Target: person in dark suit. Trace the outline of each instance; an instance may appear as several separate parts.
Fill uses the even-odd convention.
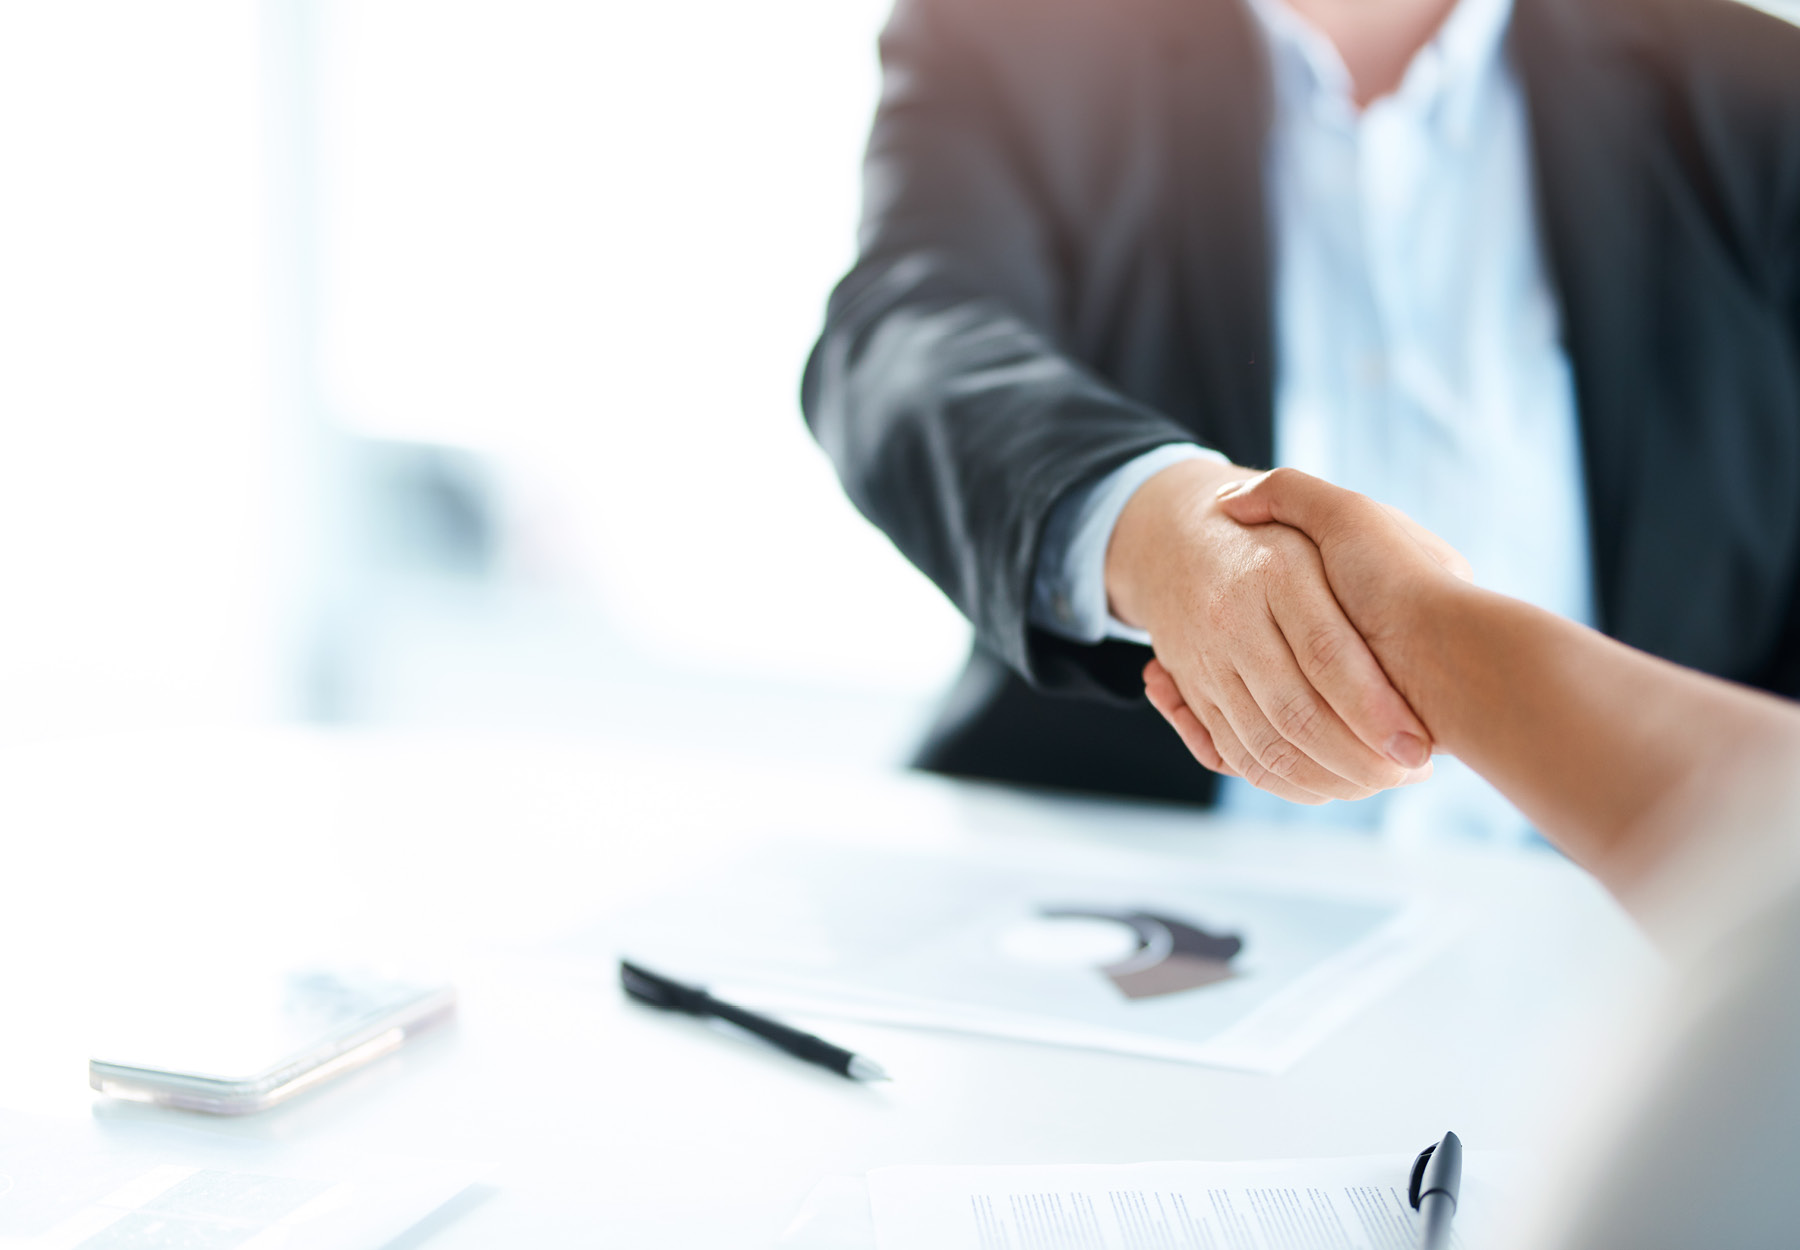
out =
[[[1792,697],[1800,682],[1800,30],[1727,0],[899,0],[883,38],[884,91],[868,150],[859,261],[834,292],[801,388],[806,417],[856,504],[974,622],[976,647],[917,763],[947,773],[1103,792],[1209,801],[1217,772],[1302,802],[1358,797],[1420,776],[1430,739],[1332,598],[1315,550],[1291,529],[1236,524],[1212,502],[1218,489],[1278,461],[1390,502],[1469,557],[1482,580],[1677,662]],[[1190,753],[1142,699],[1149,645],[1206,731]]]

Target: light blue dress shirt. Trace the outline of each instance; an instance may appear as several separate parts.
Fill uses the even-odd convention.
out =
[[[1400,508],[1468,556],[1480,584],[1586,623],[1593,616],[1585,496],[1573,383],[1538,229],[1526,99],[1504,47],[1512,0],[1461,0],[1433,40],[1416,55],[1397,91],[1358,111],[1349,73],[1331,41],[1278,0],[1251,0],[1270,49],[1276,112],[1264,164],[1274,252],[1276,332],[1275,459]],[[1031,616],[1035,625],[1079,641],[1147,637],[1110,616],[1104,585],[1105,551],[1119,514],[1138,485],[1180,458],[1217,454],[1187,443],[1155,449],[1063,500],[1048,522],[1036,571]],[[1239,815],[1388,825],[1411,837],[1453,832],[1521,836],[1528,827],[1502,799],[1459,763],[1440,757],[1432,781],[1360,803],[1298,808],[1227,778],[1220,803]]]

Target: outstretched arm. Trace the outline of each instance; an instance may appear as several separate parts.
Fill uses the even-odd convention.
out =
[[[1286,525],[1309,536],[1318,547],[1333,591],[1393,682],[1426,724],[1439,747],[1463,760],[1503,791],[1556,844],[1630,905],[1648,880],[1708,831],[1696,814],[1755,780],[1783,781],[1800,755],[1800,712],[1780,700],[1669,664],[1532,606],[1477,588],[1449,574],[1380,504],[1293,470],[1278,470],[1221,493],[1220,507],[1241,523]],[[1146,669],[1147,692],[1164,715],[1181,729],[1185,711],[1164,672]]]
[[[1148,452],[1195,440],[1197,431],[1115,383],[1095,364],[1104,346],[1076,317],[1110,238],[1132,237],[1136,194],[1094,194],[1093,160],[1119,165],[1116,135],[1138,133],[1129,93],[1116,91],[1116,66],[1141,60],[1144,34],[1090,6],[1033,6],[1005,0],[900,0],[882,39],[884,90],[868,147],[859,260],[833,297],[803,381],[803,410],[854,502],[973,622],[979,643],[1043,689],[1136,698],[1139,654],[1125,644],[1069,635],[1031,617],[1040,552],[1059,508]],[[1402,782],[1429,762],[1429,739],[1336,605],[1308,543],[1290,531],[1251,533],[1211,507],[1218,482],[1250,470],[1195,460],[1158,473],[1123,504],[1100,577],[1123,624],[1145,631],[1212,730],[1206,763],[1299,802],[1356,797]],[[1020,119],[1079,115],[1086,139]]]

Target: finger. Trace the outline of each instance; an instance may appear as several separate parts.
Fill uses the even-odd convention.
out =
[[[1144,672],[1147,698],[1171,726],[1198,761],[1212,771],[1235,777],[1241,776],[1220,755],[1211,735],[1183,700],[1173,680],[1158,660],[1152,660]],[[1428,762],[1424,767],[1405,772],[1398,784],[1402,786],[1411,786],[1428,779],[1433,773],[1432,763]]]
[[[1224,711],[1216,704],[1208,704],[1198,714],[1231,772],[1259,789],[1293,803],[1309,806],[1317,806],[1329,801],[1325,796],[1309,791],[1271,773],[1259,763],[1237,735]]]
[[[1346,786],[1330,790],[1332,798],[1358,799],[1405,782],[1409,768],[1358,738],[1303,669],[1279,617],[1270,620],[1273,645],[1260,650],[1252,663],[1240,663],[1238,674],[1249,695],[1275,733]],[[1340,648],[1365,645],[1346,620],[1342,625],[1347,634],[1332,644]],[[1312,593],[1322,601],[1317,607],[1336,610],[1336,604],[1322,584]],[[1375,681],[1386,687],[1388,680],[1370,656]],[[1319,790],[1319,786],[1303,781],[1309,789]],[[1294,593],[1293,587],[1276,594]],[[1420,748],[1428,759],[1428,748]]]
[[[1171,726],[1196,759],[1209,770],[1231,776],[1238,775],[1222,759],[1209,733],[1182,698],[1172,678],[1158,661],[1152,660],[1146,667],[1144,674],[1146,697]]]
[[[1314,741],[1339,762],[1331,767],[1354,781],[1383,788],[1400,783],[1393,769],[1412,770],[1429,764],[1432,737],[1401,695],[1396,692],[1368,646],[1329,591],[1317,548],[1296,555],[1311,562],[1317,575],[1290,577],[1273,588],[1269,600],[1271,612],[1306,683],[1318,694],[1369,754],[1345,754],[1342,740],[1319,730]],[[1305,709],[1296,706],[1287,713],[1289,719],[1298,719]]]
[[[1322,546],[1341,522],[1347,510],[1375,506],[1371,500],[1291,468],[1278,468],[1258,476],[1221,487],[1217,497],[1222,512],[1245,525],[1279,522],[1299,530]]]
[[[1240,744],[1244,755],[1239,758],[1210,721],[1206,722],[1223,757],[1251,784],[1292,801],[1313,804],[1333,799],[1357,799],[1374,792],[1324,768],[1276,730],[1238,672],[1217,673],[1213,683],[1216,704],[1229,728],[1233,744]]]
[[[1259,789],[1295,804],[1315,806],[1329,801],[1327,797],[1308,790],[1270,772],[1259,763],[1254,754],[1244,743],[1231,723],[1230,718],[1218,703],[1209,701],[1190,707],[1213,741],[1229,774],[1243,779]]]
[[[1214,748],[1221,761],[1220,773],[1243,779],[1246,769],[1263,774],[1251,752],[1247,750],[1234,731],[1228,719],[1213,699],[1194,696],[1186,691],[1165,667],[1163,674],[1174,688],[1173,698],[1164,692],[1158,696],[1172,706],[1177,698]],[[1316,804],[1323,799],[1277,778],[1269,778],[1271,784],[1263,787],[1282,797],[1298,803]]]
[[[1222,775],[1237,776],[1236,772],[1226,765],[1217,750],[1210,735],[1191,710],[1183,703],[1178,703],[1172,707],[1158,709],[1184,745],[1201,765],[1211,771]]]
[[[1283,523],[1302,532],[1323,549],[1330,544],[1340,527],[1360,524],[1372,515],[1395,521],[1440,566],[1466,581],[1473,581],[1471,565],[1456,549],[1403,512],[1294,469],[1278,468],[1256,477],[1225,484],[1216,496],[1222,512],[1243,524]]]
[[[1231,719],[1214,700],[1190,697],[1159,661],[1152,661],[1145,670],[1147,689],[1155,683],[1154,701],[1173,725],[1177,720],[1175,710],[1178,706],[1185,709],[1199,732],[1204,734],[1221,761],[1220,772],[1250,780],[1260,788],[1296,803],[1314,805],[1327,801],[1327,795],[1317,793],[1271,772],[1260,763],[1255,753],[1246,747]]]
[[[1453,546],[1433,532],[1412,519],[1408,514],[1390,505],[1383,503],[1379,504],[1401,528],[1442,567],[1462,580],[1473,583],[1474,579],[1472,567],[1467,559]]]

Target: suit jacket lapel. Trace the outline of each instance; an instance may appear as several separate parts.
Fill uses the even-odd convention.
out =
[[[1660,304],[1657,214],[1646,209],[1658,197],[1653,157],[1645,138],[1657,132],[1647,77],[1637,63],[1643,33],[1623,7],[1555,0],[1517,0],[1510,47],[1529,101],[1540,214],[1545,246],[1561,304],[1563,332],[1573,367],[1581,424],[1600,627],[1617,633],[1626,595],[1627,543],[1642,530],[1643,476],[1636,461],[1641,448],[1641,418],[1657,400],[1656,310]]]

